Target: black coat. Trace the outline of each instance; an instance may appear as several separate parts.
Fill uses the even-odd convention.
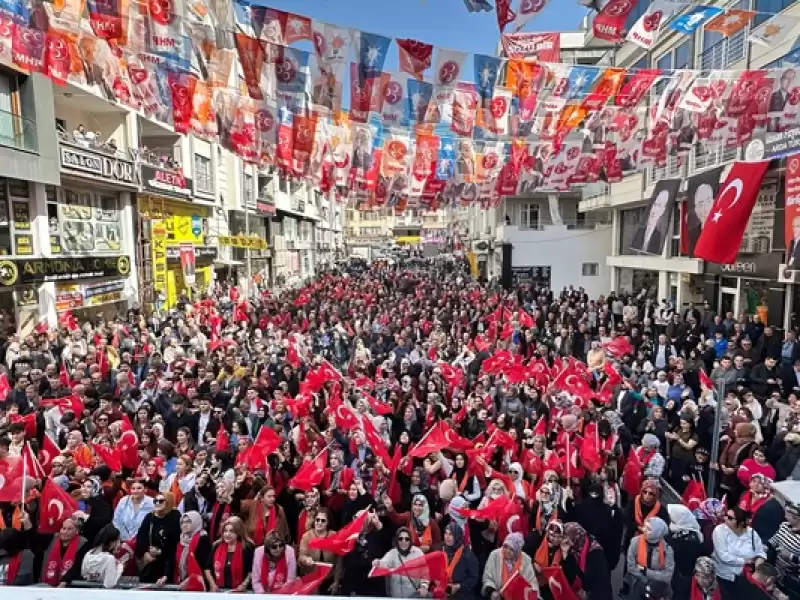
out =
[[[673,597],[678,598],[689,598],[691,580],[693,576],[696,559],[702,555],[703,548],[699,535],[690,531],[687,535],[678,535],[671,533],[666,539],[667,543],[672,547],[674,552],[675,566],[672,581]]]
[[[614,570],[621,556],[619,551],[622,539],[622,510],[617,507],[612,508],[605,503],[602,498],[592,498],[587,495],[587,498],[576,504],[570,516],[586,530],[602,546],[606,561],[606,567]]]
[[[180,536],[180,511],[172,510],[161,516],[151,513],[146,515],[139,530],[136,541],[135,556],[140,560],[151,547],[157,547],[161,552],[155,560],[140,568],[140,581],[147,583],[153,583],[161,577],[166,576],[168,581],[172,581],[175,563],[174,559]]]
[[[584,569],[581,569],[579,562],[577,567],[578,577],[580,577],[582,588],[586,593],[588,600],[612,600],[614,596],[611,585],[611,574],[604,549],[597,548],[588,552]]]
[[[461,586],[458,592],[454,595],[447,597],[453,600],[472,600],[477,597],[476,591],[480,583],[480,565],[475,555],[469,548],[465,546],[462,552],[461,558],[454,568],[450,583],[457,584]]]
[[[368,577],[373,561],[382,557],[390,547],[381,531],[371,530],[365,535],[360,535],[353,550],[342,558],[342,570],[346,575],[341,582],[341,593],[345,596],[368,596],[379,597],[385,595],[386,585],[383,578],[372,578]]]

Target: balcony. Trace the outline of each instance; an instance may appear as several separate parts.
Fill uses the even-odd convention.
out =
[[[731,67],[745,58],[747,46],[747,38],[751,28],[747,26],[730,37],[721,40],[712,46],[704,50],[700,56],[700,68],[703,70],[723,70]]]
[[[22,116],[9,111],[0,110],[0,146],[3,146],[26,152],[34,153],[38,152],[38,142],[36,126],[36,121]]]

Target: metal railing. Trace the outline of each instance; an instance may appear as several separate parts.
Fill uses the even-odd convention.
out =
[[[725,38],[703,51],[700,56],[700,68],[703,70],[718,70],[725,69],[734,64],[744,59],[746,54],[746,41],[750,30],[749,25],[738,32],[727,38]]]
[[[38,140],[36,126],[36,121],[10,111],[0,110],[0,145],[28,152],[38,152]]]

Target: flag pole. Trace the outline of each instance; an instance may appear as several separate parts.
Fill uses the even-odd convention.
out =
[[[21,497],[21,507],[24,512],[25,510],[26,486],[27,473],[26,464],[26,458],[23,454],[22,459],[22,474]],[[27,440],[24,445],[24,449],[30,451]]]

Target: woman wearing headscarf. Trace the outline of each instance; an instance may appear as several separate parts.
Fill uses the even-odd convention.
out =
[[[715,527],[724,521],[725,513],[725,507],[719,499],[715,498],[708,498],[700,503],[699,507],[693,512],[698,521],[703,538],[702,551],[702,555],[706,556],[710,556],[713,550],[713,544],[712,540]]]
[[[238,516],[241,512],[241,500],[235,492],[234,483],[226,478],[216,483],[216,500],[211,511],[211,516],[208,529],[212,541],[216,540],[221,534],[223,524],[230,516]]]
[[[539,591],[539,586],[534,568],[530,556],[523,551],[525,540],[522,534],[516,532],[510,534],[506,537],[502,547],[494,550],[490,554],[485,567],[482,584],[482,593],[485,597],[497,600],[501,599],[501,591],[515,573],[519,573],[535,590]]]
[[[182,591],[205,591],[205,584],[201,565],[207,564],[210,558],[212,546],[211,541],[203,528],[203,519],[198,511],[189,511],[181,517],[180,522],[181,533],[175,555],[173,573],[173,581]]]
[[[544,569],[552,567],[563,568],[574,579],[576,572],[567,548],[564,538],[564,529],[562,521],[551,521],[547,526],[544,533],[534,530],[529,533],[523,544],[523,551],[533,560],[533,566],[540,584],[544,587],[547,581],[543,576]]]
[[[548,524],[554,521],[560,521],[565,512],[557,503],[557,496],[552,483],[546,483],[541,486],[536,495],[536,499],[531,508],[529,519],[529,523],[532,530],[542,534],[546,529]]]
[[[690,582],[689,589],[688,599],[691,600],[723,600],[716,576],[716,570],[714,562],[711,558],[704,556],[697,558],[694,568],[693,576]]]
[[[613,596],[611,585],[611,577],[604,550],[598,542],[587,534],[586,530],[578,523],[571,522],[564,525],[564,538],[569,546],[569,551],[577,566],[577,576],[580,581],[580,588],[586,593],[586,600],[612,600]]]
[[[470,472],[467,455],[463,453],[457,453],[453,461],[445,459],[444,464],[445,472],[450,474],[446,475],[455,483],[457,493],[462,496],[470,503],[479,500],[481,496],[480,485],[476,476]]]
[[[299,514],[295,538],[298,545],[307,531],[313,529],[314,525],[314,519],[320,508],[320,491],[316,488],[312,488],[305,493],[303,499],[303,507]]]
[[[282,587],[296,579],[296,560],[294,549],[286,544],[277,531],[273,530],[266,535],[263,545],[255,549],[253,561],[252,586],[254,593],[261,594],[279,593]]]
[[[394,524],[408,526],[412,539],[413,545],[426,554],[439,549],[441,545],[441,533],[438,523],[431,518],[429,505],[426,496],[417,493],[413,498],[410,512],[398,513],[394,510],[390,498],[386,497],[385,502],[389,518]]]
[[[373,567],[377,566],[389,569],[396,569],[411,560],[424,556],[424,552],[414,544],[411,532],[408,527],[402,526],[396,531],[393,548],[386,553],[381,559],[376,559],[373,563]],[[417,596],[420,590],[421,582],[404,574],[390,576],[386,578],[386,587],[388,596],[394,598],[408,598]]]
[[[145,516],[136,538],[135,553],[139,566],[139,572],[140,580],[145,583],[154,583],[163,577],[168,581],[173,579],[174,556],[180,535],[180,514],[175,507],[174,497],[171,492],[165,492],[158,495],[154,500],[154,510]]]
[[[524,479],[524,472],[522,466],[519,462],[514,462],[509,467],[509,472],[514,489],[513,490],[516,496],[522,499],[525,505],[528,506],[533,502],[533,496],[530,483]]]
[[[84,521],[80,532],[87,541],[93,540],[99,531],[113,519],[114,509],[102,492],[102,484],[99,478],[93,476],[84,481],[80,488],[77,501],[79,510],[73,516]]]
[[[464,531],[459,523],[454,520],[446,526],[443,537],[443,550],[445,554],[447,581],[446,588],[448,597],[454,600],[472,600],[476,588],[479,582],[480,574],[480,566],[474,554],[465,542]]]
[[[665,506],[660,503],[660,488],[657,482],[648,478],[642,482],[639,494],[632,499],[625,508],[623,520],[626,530],[625,538],[622,547],[627,549],[630,545],[632,538],[643,531],[646,520],[650,517],[659,517],[664,523],[670,519]]]
[[[80,579],[80,571],[84,553],[88,551],[87,540],[80,535],[80,528],[78,519],[71,517],[64,520],[59,532],[54,538],[45,552],[40,582],[53,587],[70,584],[73,580]]]
[[[589,485],[586,497],[575,505],[570,516],[588,532],[600,545],[603,549],[609,569],[614,570],[619,560],[620,554],[619,550],[622,539],[623,528],[622,523],[622,512],[619,508],[609,506],[604,500],[602,483],[597,482]]]
[[[665,521],[658,517],[648,517],[645,521],[642,532],[632,539],[627,550],[627,569],[626,580],[631,588],[632,597],[639,597],[650,581],[659,581],[669,584],[672,580],[675,568],[674,550],[666,543],[665,538],[668,532],[668,527]]]
[[[750,520],[747,524],[751,524],[756,513],[771,497],[771,480],[761,473],[753,473],[750,478],[747,491],[743,492],[739,498],[738,506],[750,515]]]
[[[703,534],[695,516],[684,504],[670,504],[667,508],[670,517],[669,534],[666,539],[667,543],[672,547],[675,558],[675,569],[672,581],[673,592],[676,598],[684,598],[688,596],[690,580],[693,576],[696,560],[702,553]]]

